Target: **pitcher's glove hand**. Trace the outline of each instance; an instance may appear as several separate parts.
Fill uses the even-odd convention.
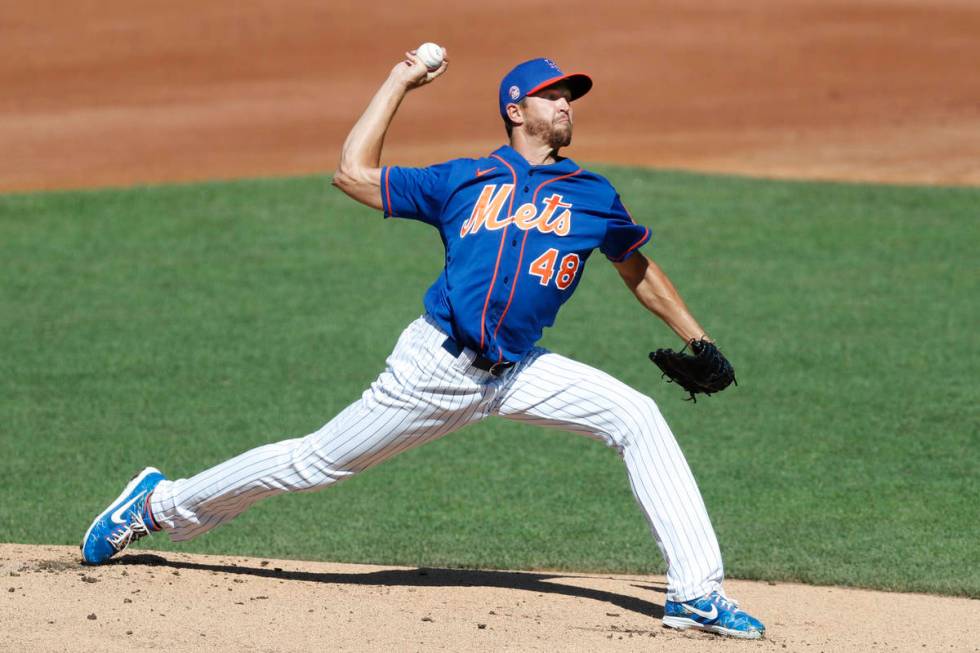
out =
[[[732,365],[714,344],[704,339],[692,340],[679,353],[669,349],[659,349],[649,354],[650,360],[659,367],[670,382],[675,382],[690,394],[690,399],[696,402],[695,394],[702,393],[709,395],[723,390],[733,383],[737,383]],[[689,345],[694,355],[684,353]]]

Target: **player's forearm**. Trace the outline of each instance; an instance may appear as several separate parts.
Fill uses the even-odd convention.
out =
[[[407,91],[404,85],[390,76],[377,92],[349,134],[342,148],[339,170],[343,172],[367,168],[379,168],[382,148],[385,135],[397,110]]]
[[[626,262],[617,266],[620,275],[641,304],[664,322],[685,342],[706,336],[706,332],[693,316],[673,284],[660,267],[642,254],[637,253]]]
[[[375,95],[362,115],[352,129],[344,143],[338,168],[333,178],[333,184],[355,200],[374,208],[382,208],[380,193],[380,159],[384,138],[392,119],[406,92],[406,87],[393,77],[389,77]]]

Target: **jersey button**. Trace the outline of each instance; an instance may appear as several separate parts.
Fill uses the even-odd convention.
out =
[[[509,282],[509,276],[505,276],[503,280],[503,283],[506,284]]]

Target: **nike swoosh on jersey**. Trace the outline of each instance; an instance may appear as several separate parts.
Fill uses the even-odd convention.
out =
[[[110,515],[111,521],[117,524],[123,524],[127,523],[122,518],[122,514],[137,501],[144,496],[145,492],[143,492],[135,496],[125,503]]]
[[[716,619],[718,615],[718,611],[716,606],[712,605],[710,612],[705,612],[698,609],[688,604],[684,604],[685,609],[710,621]]]
[[[482,176],[491,172],[497,168],[496,166],[483,170],[480,170],[479,167],[476,171],[476,177],[478,177]]]

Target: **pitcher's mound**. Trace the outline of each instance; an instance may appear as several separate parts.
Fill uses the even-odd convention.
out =
[[[83,567],[74,547],[0,544],[0,611],[5,651],[107,651],[163,649],[167,651],[405,651],[409,650],[492,651],[718,651],[722,650],[855,651],[979,651],[972,629],[954,624],[977,624],[980,602],[964,599],[729,580],[725,589],[768,625],[767,639],[754,642],[731,640],[708,634],[670,631],[661,626],[665,579],[655,576],[406,568],[131,551],[105,567]]]

